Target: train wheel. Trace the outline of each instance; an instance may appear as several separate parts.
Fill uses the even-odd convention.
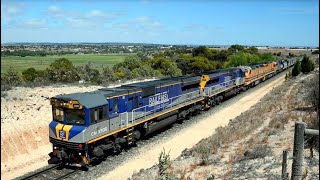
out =
[[[192,114],[188,113],[185,118],[187,120],[189,120],[191,116],[191,115]]]
[[[86,166],[82,166],[81,169],[81,170],[86,171],[90,170],[89,169],[88,165],[84,165]]]

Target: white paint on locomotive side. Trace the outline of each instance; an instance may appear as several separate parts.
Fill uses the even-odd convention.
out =
[[[164,103],[169,101],[168,94],[168,92],[166,91],[161,93],[156,94],[153,96],[149,97],[149,106],[154,106],[159,104]]]
[[[102,133],[108,131],[107,127],[103,127],[105,128],[101,128],[97,130],[94,130],[92,133],[91,131],[91,136],[94,136]]]
[[[232,80],[231,76],[225,76],[224,79],[224,83],[226,87],[232,84],[231,78]]]

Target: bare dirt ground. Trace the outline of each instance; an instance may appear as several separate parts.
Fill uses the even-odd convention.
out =
[[[56,85],[54,86],[50,86],[30,88],[24,87],[16,87],[9,91],[1,92],[1,178],[8,179],[12,179],[19,176],[47,165],[47,161],[49,158],[48,153],[53,150],[49,140],[48,126],[52,119],[52,115],[50,102],[44,97],[52,97],[59,94],[64,94],[78,92],[83,92],[92,91],[102,87],[101,86],[69,85]]]
[[[154,165],[158,162],[158,158],[160,153],[164,148],[168,151],[170,151],[170,156],[172,160],[178,157],[184,149],[191,148],[201,140],[201,139],[206,138],[213,134],[213,133],[217,127],[224,126],[228,124],[230,119],[235,118],[243,112],[249,109],[258,102],[265,95],[269,92],[275,87],[281,85],[284,81],[284,75],[280,75],[267,82],[262,85],[258,86],[251,94],[242,98],[237,102],[219,111],[217,111],[214,115],[202,120],[197,124],[186,129],[182,132],[177,133],[172,137],[168,137],[166,142],[150,147],[144,147],[139,151],[143,153],[130,159],[126,162],[110,172],[100,177],[100,179],[126,179],[132,176],[132,173],[137,173],[140,169],[144,169]],[[150,177],[145,179],[154,179],[154,175]],[[140,180],[140,177],[136,178]]]

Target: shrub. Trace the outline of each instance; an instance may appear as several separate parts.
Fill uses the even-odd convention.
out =
[[[7,72],[4,74],[3,81],[6,85],[12,86],[16,86],[21,84],[22,82],[22,80],[19,74],[14,68],[10,66]]]
[[[157,164],[156,164],[159,169],[159,174],[161,177],[165,177],[169,175],[168,170],[171,164],[170,157],[170,153],[169,155],[170,151],[168,154],[164,151],[166,150],[164,148],[162,152],[161,150],[160,156],[158,158],[159,163]]]
[[[302,73],[306,73],[310,72],[314,70],[314,64],[310,59],[310,58],[305,55],[304,56],[301,62],[301,71]]]
[[[107,83],[112,82],[116,80],[116,77],[113,70],[108,66],[104,67],[103,68],[101,77],[102,81]]]
[[[125,73],[123,72],[115,72],[115,76],[117,80],[118,79],[119,80],[124,78],[125,77]]]
[[[1,97],[7,97],[7,93],[2,91],[1,92]]]
[[[295,64],[293,69],[292,70],[292,76],[294,76],[294,77],[300,74],[301,71],[300,62],[301,61],[297,61]]]
[[[87,65],[81,66],[76,68],[80,78],[86,81],[88,81],[98,84],[102,83],[101,82],[100,72],[96,69],[93,68],[91,63],[90,62],[86,64]]]
[[[206,146],[203,144],[200,145],[200,146],[196,148],[196,152],[200,153],[201,157],[201,165],[207,165],[209,162],[209,156],[211,152],[210,153],[210,148]]]
[[[266,145],[260,145],[256,146],[252,149],[245,152],[244,155],[245,157],[242,159],[240,160],[252,159],[263,158],[267,156],[272,155],[272,153],[273,153],[271,148]]]
[[[34,85],[36,86],[49,85],[51,82],[49,78],[48,72],[45,70],[40,70],[38,71],[37,72],[37,76],[34,80]]]
[[[319,50],[315,50],[311,53],[314,54],[319,54]]]
[[[318,118],[317,119],[318,122],[314,124],[316,125],[315,126],[319,125],[319,78],[319,74],[316,74],[307,84],[309,91],[307,98],[307,102],[308,101],[310,102],[317,113]]]

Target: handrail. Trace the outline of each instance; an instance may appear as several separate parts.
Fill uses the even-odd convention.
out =
[[[176,96],[170,98],[166,101],[158,104],[152,105],[149,104],[132,110],[132,122],[133,122],[137,119],[144,117],[144,119],[147,115],[155,113],[158,110],[162,108],[164,109],[175,106],[179,104],[181,104],[182,99],[180,99],[176,101],[173,101],[181,97],[185,97],[189,99],[193,99],[200,95],[198,90]],[[154,107],[152,110],[148,111],[147,112],[147,108],[151,108]],[[140,109],[144,109],[143,111],[139,111],[137,110],[142,110]],[[135,113],[142,113],[137,115]]]
[[[204,89],[204,93],[206,93],[205,96],[208,95],[206,96],[210,96],[212,92],[210,91],[213,91],[218,92],[219,90],[227,88],[233,85],[234,85],[235,81],[235,79],[227,81],[214,85],[215,86],[205,87]],[[228,83],[231,82],[233,83]],[[223,86],[226,85],[228,86]],[[219,86],[220,85],[222,86]],[[216,88],[217,87],[219,88]]]

